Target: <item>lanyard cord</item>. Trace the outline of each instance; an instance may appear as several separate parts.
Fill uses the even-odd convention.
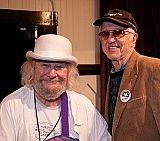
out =
[[[34,102],[36,115],[36,119],[38,131],[39,141],[41,141],[40,134],[40,129],[39,125],[38,112],[36,102],[36,98],[34,93]],[[57,125],[60,120],[61,116],[61,111],[58,119],[51,131],[50,131],[44,139],[43,141],[45,141],[45,140],[53,131]]]
[[[61,117],[61,111],[58,119],[56,123],[52,129],[47,135],[44,139],[43,141],[45,141],[45,140],[53,131],[57,125]]]
[[[36,115],[37,128],[38,128],[39,141],[40,141],[40,129],[39,124],[38,115],[36,103],[36,98],[34,93],[34,102]]]

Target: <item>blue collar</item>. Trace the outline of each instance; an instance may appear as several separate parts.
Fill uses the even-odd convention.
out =
[[[124,64],[122,64],[121,68],[117,70],[114,70],[116,69],[112,66],[110,73],[113,73],[118,72],[125,69],[126,65],[126,63]]]

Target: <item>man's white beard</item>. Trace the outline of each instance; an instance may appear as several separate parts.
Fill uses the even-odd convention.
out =
[[[64,83],[62,82],[60,86],[56,88],[52,89],[43,88],[45,87],[39,82],[37,82],[34,86],[36,93],[39,93],[37,94],[46,100],[50,100],[48,101],[53,100],[54,100],[60,97],[65,90],[66,92],[66,87]]]

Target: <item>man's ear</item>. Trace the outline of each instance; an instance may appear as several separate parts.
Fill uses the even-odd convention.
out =
[[[133,42],[135,45],[138,38],[138,34],[136,32],[133,36]]]

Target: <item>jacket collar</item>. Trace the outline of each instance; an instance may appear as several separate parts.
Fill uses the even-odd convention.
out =
[[[132,95],[132,90],[134,86],[137,79],[138,73],[138,60],[140,56],[140,54],[139,54],[135,51],[134,50],[131,56],[126,65],[126,68],[125,68],[123,76],[121,82],[117,98],[116,106],[115,111],[113,126],[112,131],[114,136],[114,133],[116,129],[120,119],[122,113],[126,106],[127,102],[123,102],[120,100],[120,96],[123,90],[129,90],[129,91]],[[132,100],[132,97],[131,98]]]

